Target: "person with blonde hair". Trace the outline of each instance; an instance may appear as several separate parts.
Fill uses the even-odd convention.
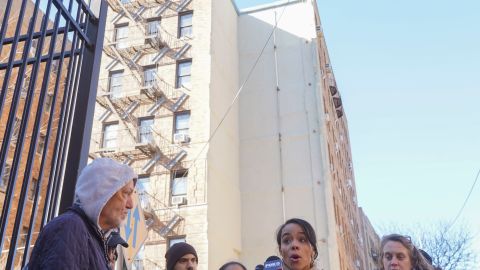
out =
[[[380,258],[380,269],[383,270],[435,270],[422,255],[412,242],[410,237],[396,234],[382,236]]]

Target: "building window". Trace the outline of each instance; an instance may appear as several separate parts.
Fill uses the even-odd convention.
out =
[[[38,154],[42,154],[44,149],[45,143],[46,138],[45,135],[40,134],[37,147],[37,152]]]
[[[148,143],[153,141],[153,130],[154,118],[144,118],[139,120],[139,142],[142,143]]]
[[[138,193],[140,203],[143,209],[144,208],[148,205],[148,193],[150,189],[150,176],[148,175],[142,175],[138,177],[138,178],[136,186]]]
[[[20,87],[21,89],[21,97],[24,98],[27,96],[29,84],[30,82],[30,77],[27,76],[29,75],[25,75],[24,79],[23,79]]]
[[[146,28],[147,35],[154,35],[158,33],[159,32],[160,24],[160,19],[158,18],[152,18],[154,19],[150,19],[147,23],[147,30]]]
[[[29,52],[34,55],[35,55],[37,46],[38,46],[38,41],[37,39],[33,39],[31,43],[31,46]]]
[[[190,112],[183,112],[175,114],[175,119],[174,134],[188,134],[189,132]]]
[[[13,127],[14,125],[13,129],[12,140],[11,138],[12,143],[16,143],[16,142],[18,138],[21,122],[19,118],[17,117],[15,117]]]
[[[187,12],[180,15],[179,18],[178,37],[180,38],[183,37],[192,37],[192,24],[193,12]]]
[[[105,124],[103,128],[103,145],[102,143],[103,148],[112,148],[117,147],[118,124],[116,123],[108,123],[110,124]]]
[[[59,59],[53,59],[51,65],[51,71],[56,74],[58,73],[59,63]]]
[[[157,73],[156,67],[146,67],[144,70],[144,86],[151,86],[155,83],[156,79],[156,71]]]
[[[118,71],[110,72],[109,81],[109,85],[108,90],[109,88],[110,96],[113,98],[117,98],[120,96],[121,96],[122,91],[122,87],[123,69],[122,71]]]
[[[188,171],[182,170],[181,171],[177,171],[173,172],[173,175],[171,185],[171,204],[174,205],[184,204],[185,202],[185,198],[187,194],[187,185]]]
[[[177,71],[176,86],[177,88],[182,87],[191,88],[191,68],[192,62],[193,61],[189,60],[187,61],[179,62],[177,65]]]
[[[47,93],[46,97],[45,98],[45,103],[44,108],[45,112],[49,112],[51,108],[53,100],[53,95],[51,93]]]
[[[168,240],[168,246],[169,248],[173,246],[174,244],[179,243],[186,242],[186,238],[183,236],[184,237],[180,237],[170,238]]]
[[[28,197],[31,200],[33,200],[37,189],[38,181],[36,178],[32,178],[29,188]]]
[[[115,26],[114,39],[117,48],[122,49],[120,48],[125,48],[129,45],[127,45],[128,33],[128,24],[121,24],[123,25],[119,25]]]
[[[9,164],[5,164],[4,172],[1,178],[0,183],[0,187],[1,189],[5,189],[7,187],[8,181],[10,175],[11,167]]]

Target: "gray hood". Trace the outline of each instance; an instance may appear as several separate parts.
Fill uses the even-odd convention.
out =
[[[103,208],[111,197],[131,180],[135,181],[138,177],[130,166],[122,164],[108,158],[98,158],[84,168],[77,180],[75,191],[75,204],[78,204],[84,211],[88,218],[100,228],[99,223],[99,216]]]

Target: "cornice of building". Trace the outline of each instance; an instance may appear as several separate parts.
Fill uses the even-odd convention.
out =
[[[301,2],[305,2],[305,0],[279,0],[281,1],[276,1],[271,3],[260,5],[255,6],[247,8],[240,10],[236,7],[235,2],[234,4],[238,15],[243,15],[247,14],[276,8],[289,5],[296,4]],[[234,0],[232,0],[233,3]]]

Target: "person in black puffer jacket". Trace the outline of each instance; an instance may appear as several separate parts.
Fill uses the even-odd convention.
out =
[[[84,168],[80,175],[76,184],[74,205],[67,211],[50,222],[42,229],[34,247],[27,268],[28,270],[45,269],[52,269],[87,270],[93,269],[98,270],[110,269],[107,247],[106,236],[119,227],[133,205],[132,197],[137,177],[133,170],[128,166],[107,158],[98,158]]]

